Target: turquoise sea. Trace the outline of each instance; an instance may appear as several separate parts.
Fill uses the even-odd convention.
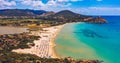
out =
[[[66,24],[59,34],[58,35],[56,39],[55,40],[56,45],[57,45],[55,49],[56,49],[56,53],[60,56],[62,57],[66,57],[70,56],[76,59],[93,59],[105,61],[102,63],[120,63],[120,16],[103,16],[103,18],[107,19],[108,23],[106,24],[98,24],[82,23],[74,23]]]

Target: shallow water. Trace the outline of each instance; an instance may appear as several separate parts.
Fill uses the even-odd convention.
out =
[[[120,23],[119,18],[120,18],[119,16],[113,17],[114,16],[110,16],[108,17],[102,17],[107,19],[109,23],[107,24],[95,24],[79,23],[67,24],[61,31],[57,37],[55,41],[57,46],[56,49],[57,54],[63,57],[70,56],[76,59],[96,59],[105,61],[102,63],[120,63],[120,54],[119,56],[120,50]]]

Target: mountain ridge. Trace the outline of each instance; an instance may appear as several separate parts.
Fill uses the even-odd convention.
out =
[[[37,10],[25,9],[4,9],[0,10],[0,16],[31,16],[40,15],[47,12],[48,11],[41,10]]]
[[[85,18],[85,15],[75,13],[69,10],[64,10],[60,11],[56,13],[53,15],[52,16],[60,17],[69,18],[75,18],[76,17],[77,18],[81,16],[84,16]]]
[[[106,23],[106,20],[100,17],[98,18],[100,19],[93,18],[95,17],[80,14],[72,12],[73,11],[67,10],[63,10],[59,12],[55,13],[55,12],[46,11],[42,10],[37,10],[23,9],[3,9],[5,10],[0,10],[0,18],[34,18],[46,20],[56,21],[67,22],[88,22],[95,23],[93,22],[98,23]]]

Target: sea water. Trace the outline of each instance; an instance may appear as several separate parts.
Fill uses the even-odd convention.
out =
[[[56,48],[56,52],[59,56],[64,57],[69,57],[69,56],[74,58],[77,59],[85,59],[100,60],[104,62],[102,63],[120,63],[120,16],[103,16],[103,18],[104,18],[109,22],[106,24],[99,24],[83,23],[74,23],[66,24],[59,34],[58,35],[56,39],[55,38]]]

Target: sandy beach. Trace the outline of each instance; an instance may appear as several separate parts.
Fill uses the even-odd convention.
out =
[[[42,58],[61,58],[56,54],[55,49],[55,45],[56,47],[54,40],[55,39],[57,35],[61,30],[64,26],[65,25],[58,25],[60,26],[56,26],[44,28],[43,27],[43,31],[39,30],[40,31],[34,31],[30,33],[33,35],[35,35],[40,36],[39,40],[35,40],[34,42],[35,46],[30,47],[32,48],[20,49],[15,49],[11,51],[14,52],[15,52],[23,54],[33,54],[38,56]]]

